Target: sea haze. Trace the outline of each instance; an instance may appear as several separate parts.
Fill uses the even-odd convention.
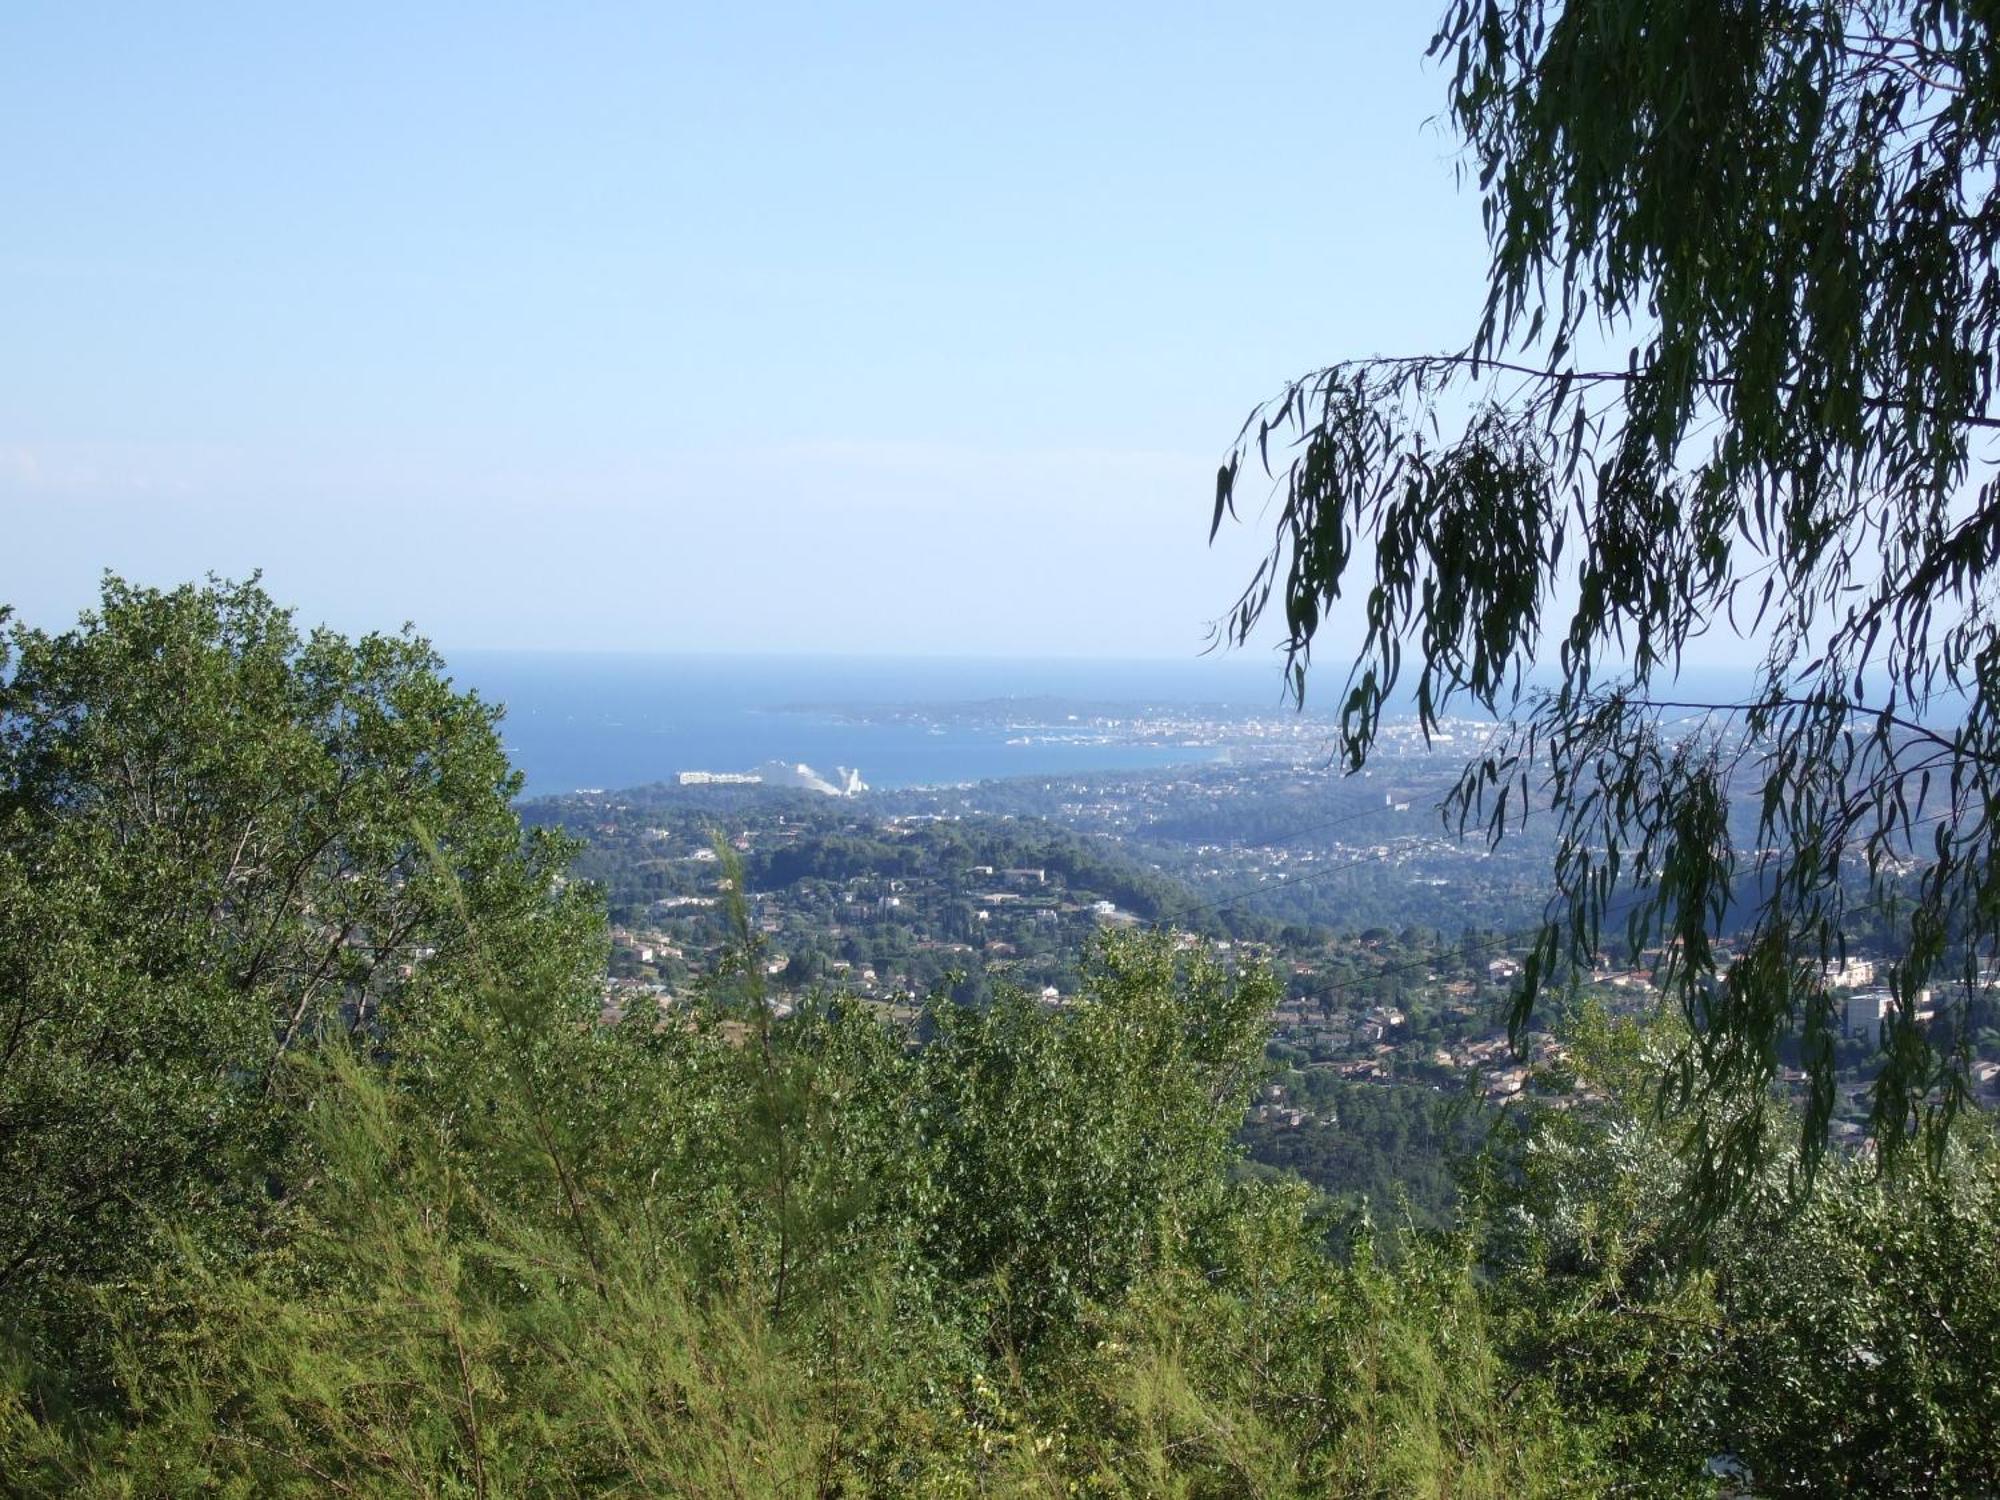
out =
[[[1184,661],[1020,660],[874,657],[529,653],[464,651],[449,660],[455,682],[507,707],[501,733],[513,762],[526,774],[528,795],[627,787],[671,779],[682,771],[746,772],[772,760],[807,764],[826,775],[838,764],[858,769],[869,785],[884,788],[957,783],[1009,776],[1139,768],[1215,758],[1212,747],[1176,744],[1091,743],[1008,730],[1006,711],[926,722],[856,710],[1038,700],[1085,706],[1221,707],[1240,714],[1286,711],[1277,658],[1199,657]]]

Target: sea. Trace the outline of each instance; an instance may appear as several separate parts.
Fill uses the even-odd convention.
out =
[[[1036,723],[1061,722],[1063,704],[1076,713],[1188,709],[1219,719],[1290,715],[1278,655],[1228,653],[1176,659],[1007,659],[979,657],[507,652],[469,650],[448,655],[452,680],[505,707],[501,737],[530,797],[592,790],[609,791],[668,781],[686,771],[751,772],[772,762],[808,766],[825,777],[846,766],[875,788],[968,784],[991,779],[1140,769],[1217,760],[1223,753],[1210,744],[1100,741],[1083,734],[1023,733],[1008,722],[1010,701]],[[1751,690],[1746,673],[1733,668],[1689,671],[1661,695],[1727,702]],[[1345,663],[1330,660],[1317,684],[1320,714],[1337,699]],[[942,710],[977,704],[980,713],[890,713],[883,710]]]
[[[1203,745],[1098,743],[1008,731],[1004,713],[925,720],[866,711],[1053,700],[1084,707],[1212,707],[1235,715],[1288,712],[1277,658],[1219,655],[1176,660],[1109,660],[787,655],[783,656],[461,651],[448,657],[453,681],[505,706],[501,737],[531,796],[618,789],[671,780],[684,771],[747,772],[773,761],[807,765],[826,776],[838,765],[855,769],[872,788],[959,784],[997,778],[1132,769],[1215,759],[1219,752]]]

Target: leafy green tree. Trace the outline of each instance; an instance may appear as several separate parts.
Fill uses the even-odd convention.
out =
[[[1993,613],[2000,491],[1990,472],[2000,321],[2000,219],[1991,194],[2000,130],[1995,17],[1945,0],[1609,0],[1453,0],[1432,42],[1490,241],[1485,307],[1463,348],[1343,362],[1298,379],[1250,417],[1217,482],[1214,525],[1232,511],[1252,469],[1272,476],[1279,500],[1274,545],[1219,630],[1240,641],[1271,611],[1283,621],[1292,687],[1303,696],[1313,644],[1328,624],[1359,637],[1341,704],[1343,754],[1357,767],[1371,753],[1384,711],[1411,693],[1427,730],[1460,701],[1508,716],[1511,730],[1467,767],[1446,815],[1501,837],[1542,802],[1559,825],[1555,893],[1514,1011],[1521,1028],[1541,992],[1613,934],[1667,948],[1664,983],[1691,1025],[1665,1074],[1670,1101],[1694,1110],[1702,1195],[1723,1198],[1751,1179],[1782,1038],[1798,1039],[1813,1083],[1800,1127],[1810,1171],[1830,1120],[1837,1021],[1820,973],[1864,911],[1886,909],[1902,955],[1893,980],[1899,1006],[1874,1094],[1875,1133],[1892,1152],[1922,1123],[1934,1144],[1967,1094],[1968,1054],[1939,1054],[1913,1023],[1920,990],[1938,973],[1967,974],[2000,947],[2000,622]],[[1740,698],[1675,686],[1690,641],[1735,633],[1755,678]],[[1716,946],[1725,924],[1740,933],[1733,967]]]
[[[1729,1437],[1762,1487],[1777,1493],[1982,1493],[2000,1481],[2000,1248],[1992,1228],[2000,1212],[2000,1170],[1988,1142],[1978,1149],[1955,1140],[1942,1173],[1927,1181],[1880,1181],[1845,1164],[1831,1174],[1828,1190],[1788,1219],[1763,1222],[1731,1247],[1725,1284],[1731,1319]]]
[[[1767,1118],[1766,1166],[1720,1222],[1706,1225],[1688,1212],[1693,1169],[1649,1105],[1660,1069],[1677,1045],[1678,1017],[1645,1025],[1610,1022],[1599,1007],[1585,1005],[1574,1024],[1570,1107],[1525,1115],[1476,1180],[1471,1225],[1489,1274],[1496,1342],[1510,1367],[1545,1373],[1571,1422],[1620,1476],[1620,1492],[1683,1494],[1706,1484],[1711,1458],[1742,1465],[1756,1494],[1986,1494],[2000,1477],[2000,1385],[1995,1369],[2000,1312],[1994,1228],[2000,1165],[1985,1118],[1958,1122],[1936,1173],[1919,1161],[1831,1163],[1810,1203],[1798,1204],[1788,1187],[1797,1147],[1784,1120]]]
[[[746,967],[714,1011],[670,1024],[577,1029],[529,990],[494,983],[459,1018],[495,1082],[484,1108],[442,1113],[402,1060],[326,1047],[296,1060],[316,1099],[300,1130],[317,1170],[299,1189],[288,1229],[235,1257],[161,1257],[119,1314],[115,1369],[123,1402],[52,1419],[0,1359],[0,1467],[11,1493],[465,1494],[1026,1495],[1501,1495],[1590,1492],[1594,1458],[1567,1436],[1541,1382],[1500,1365],[1462,1243],[1409,1245],[1396,1263],[1327,1258],[1299,1187],[1229,1188],[1210,1170],[1227,1148],[1208,1117],[1227,1113],[1261,1029],[1215,971],[1178,971],[1166,942],[1125,940],[1107,948],[1091,1001],[1071,1013],[1024,1007],[959,1042],[968,1080],[851,1003],[773,1014]],[[1030,1138],[1006,1091],[1057,1110]],[[1145,1062],[1164,1062],[1154,1097],[1136,1089]],[[1047,1296],[1029,1276],[1068,1268]]]
[[[305,634],[251,582],[150,591],[107,576],[99,608],[61,635],[14,624],[0,650],[0,1322],[30,1333],[52,1306],[77,1309],[79,1290],[145,1264],[172,1238],[235,1243],[286,1194],[299,1096],[288,1059],[329,1034],[421,1055],[430,1020],[490,964],[544,980],[546,1003],[585,1014],[602,956],[601,923],[587,894],[560,883],[571,845],[544,834],[526,842],[510,804],[519,787],[494,730],[499,710],[451,687],[430,647],[410,633],[350,641],[324,629]],[[438,1086],[483,1088],[485,1080],[436,1074]]]
[[[1106,939],[1085,976],[1083,1000],[1072,1013],[1053,1015],[1016,991],[979,1010],[948,1003],[931,1008],[935,1037],[923,1056],[925,1089],[916,1125],[938,1143],[937,1192],[948,1209],[931,1224],[929,1249],[955,1282],[978,1289],[995,1303],[994,1324],[1008,1345],[1023,1347],[1075,1322],[1082,1307],[1117,1300],[1146,1269],[1173,1253],[1217,1205],[1224,1164],[1236,1155],[1232,1138],[1257,1075],[1276,985],[1264,974],[1233,982],[1212,961],[1179,959],[1169,942]]]

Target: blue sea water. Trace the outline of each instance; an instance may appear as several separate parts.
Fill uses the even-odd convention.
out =
[[[507,706],[501,735],[531,797],[591,789],[611,790],[670,780],[682,770],[749,771],[772,761],[808,765],[826,775],[839,765],[857,769],[870,786],[886,788],[963,783],[1002,777],[1135,769],[1213,759],[1216,752],[1197,745],[1089,743],[1014,734],[998,721],[927,724],[886,717],[858,724],[835,709],[955,705],[1011,699],[1061,700],[1084,708],[1210,706],[1235,714],[1288,712],[1277,656],[1228,655],[1145,661],[791,655],[787,656],[462,651],[448,658],[453,680]],[[1741,671],[1690,672],[1672,689],[1676,696],[1737,697],[1748,689]],[[1316,695],[1321,712],[1337,697],[1338,669],[1328,668]]]
[[[1013,745],[1004,726],[988,724],[853,723],[834,707],[941,705],[1006,699],[1055,698],[1083,705],[1221,705],[1243,712],[1281,708],[1281,678],[1274,658],[1200,657],[1185,662],[547,653],[464,651],[449,658],[453,680],[507,706],[501,735],[531,797],[589,788],[614,789],[667,780],[685,770],[748,771],[773,760],[807,764],[824,774],[848,765],[877,787],[947,784],[1010,776],[1138,768],[1211,758],[1214,752],[1199,747],[1041,742]]]

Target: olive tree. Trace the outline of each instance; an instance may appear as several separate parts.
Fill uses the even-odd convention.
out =
[[[1786,1045],[1800,1048],[1811,1080],[1803,1123],[1809,1171],[1831,1115],[1839,1021],[1823,975],[1856,917],[1884,911],[1900,948],[1873,1124],[1886,1149],[1942,1126],[1969,1095],[1969,1055],[1929,1043],[1918,1002],[1933,979],[1975,980],[2000,943],[2000,860],[1992,798],[2000,772],[2000,639],[1993,614],[2000,529],[1992,388],[2000,338],[2000,40],[1987,10],[1930,0],[1454,0],[1431,42],[1490,245],[1484,308],[1463,347],[1341,362],[1298,378],[1250,416],[1218,476],[1213,527],[1237,512],[1258,474],[1274,485],[1274,543],[1218,632],[1240,644],[1267,615],[1282,622],[1290,687],[1303,698],[1315,635],[1335,621],[1358,639],[1340,706],[1340,751],[1356,767],[1370,754],[1386,707],[1412,697],[1427,731],[1457,702],[1499,714],[1507,729],[1463,771],[1446,816],[1500,838],[1527,816],[1553,816],[1560,834],[1553,895],[1512,1018],[1525,1025],[1540,994],[1612,934],[1665,951],[1665,988],[1692,1024],[1665,1080],[1665,1100],[1688,1112],[1704,1191],[1725,1196],[1753,1169],[1764,1120],[1725,1101],[1765,1096]],[[1734,637],[1755,678],[1743,693],[1706,697],[1675,687],[1691,641]]]

